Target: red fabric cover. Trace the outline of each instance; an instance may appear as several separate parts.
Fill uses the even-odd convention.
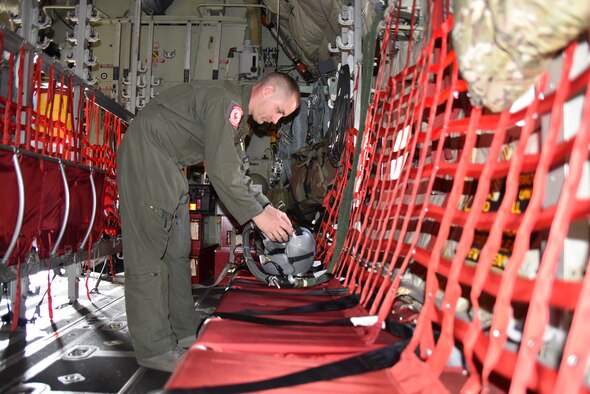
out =
[[[37,242],[38,246],[38,252],[41,259],[49,257],[51,251],[57,239],[62,224],[65,206],[65,196],[63,182],[58,164],[46,161],[40,161],[40,166],[42,169],[42,182],[41,197],[39,202],[40,216]]]
[[[319,326],[315,327],[293,326],[281,326],[275,327],[228,320],[210,320],[205,325],[196,343],[207,348],[217,351],[285,355],[289,354],[305,357],[320,354],[348,354],[363,351],[370,351],[400,340],[384,332],[374,333],[372,329],[356,327]]]
[[[17,243],[8,261],[8,265],[13,265],[19,261],[24,261],[31,250],[33,239],[37,239],[37,245],[40,258],[47,258],[55,243],[62,223],[65,206],[65,197],[59,165],[56,163],[20,154],[19,161],[22,174],[25,194],[25,208],[21,233]],[[70,211],[68,224],[57,254],[63,254],[68,250],[77,251],[90,223],[92,203],[92,192],[88,170],[74,167],[66,166],[65,170],[70,192]],[[0,252],[2,256],[5,254],[12,238],[17,220],[19,200],[17,180],[13,162],[13,152],[0,151],[0,184],[2,188],[0,195]],[[104,225],[103,208],[104,174],[93,173],[97,196],[96,215],[91,237],[93,242],[100,238]]]
[[[226,385],[253,382],[269,379],[300,371],[344,358],[343,356],[304,358],[271,356],[271,355],[232,353],[221,353],[201,350],[193,346],[185,355],[183,360],[166,384],[164,389],[201,388],[209,386]],[[403,393],[389,369],[378,371],[326,381],[311,383],[272,390],[256,391],[267,393],[340,393],[344,394],[373,393]]]
[[[399,339],[377,327],[325,326],[274,326],[243,322],[227,319],[211,319],[204,324],[197,340],[197,344],[217,351],[240,352],[266,354],[289,354],[307,357],[319,354],[347,354],[372,350],[398,341]],[[270,288],[261,283],[241,284],[243,290],[247,287],[257,293],[235,290],[226,292],[215,309],[219,312],[237,312],[248,309],[272,312],[278,310],[295,307],[342,297],[343,296],[306,295],[306,293],[323,288],[342,288],[335,279],[316,287],[299,289],[282,289]],[[285,320],[309,321],[318,322],[369,315],[362,306],[358,305],[350,309],[335,311],[278,315],[259,315],[265,317]],[[289,295],[298,293],[302,295],[297,296]]]
[[[8,265],[13,265],[20,261],[24,261],[31,249],[33,239],[36,233],[39,220],[39,200],[41,193],[41,184],[39,175],[39,165],[38,160],[28,156],[20,155],[19,160],[20,168],[23,178],[25,194],[25,207],[21,233],[8,261]],[[0,256],[4,256],[12,239],[17,220],[19,200],[17,179],[13,162],[14,153],[0,150],[0,184],[2,188],[0,195]]]
[[[58,254],[63,254],[68,250],[77,251],[86,233],[91,219],[92,211],[92,190],[90,180],[90,172],[84,169],[73,167],[66,167],[66,174],[70,191],[70,211],[68,223],[62,242],[58,250]],[[87,242],[95,242],[99,236],[104,225],[103,210],[103,195],[104,175],[99,173],[93,174],[97,196],[97,201],[96,214],[91,239]]]

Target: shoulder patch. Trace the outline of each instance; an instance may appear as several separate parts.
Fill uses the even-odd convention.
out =
[[[239,127],[242,118],[244,113],[243,109],[239,106],[239,105],[231,103],[233,104],[230,108],[228,118],[229,123],[236,129]]]

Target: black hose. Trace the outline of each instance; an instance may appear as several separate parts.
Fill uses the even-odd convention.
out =
[[[344,147],[345,139],[345,135],[351,123],[351,117],[352,111],[350,111],[351,101],[350,81],[351,82],[349,65],[345,64],[340,69],[338,75],[337,90],[337,94],[329,126],[326,135],[329,144],[328,157],[333,166],[338,166]]]

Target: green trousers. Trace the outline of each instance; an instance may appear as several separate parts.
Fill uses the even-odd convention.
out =
[[[188,204],[189,198],[187,180],[176,165],[168,158],[155,151],[149,151],[144,148],[145,140],[131,141],[131,137],[120,151],[118,158],[118,176],[125,276],[125,301],[128,327],[137,359],[152,357],[176,348],[178,340],[195,334],[199,321],[192,294],[190,262],[189,258],[191,243]],[[160,197],[163,193],[172,197],[164,199]],[[128,149],[135,149],[132,155]],[[149,152],[142,156],[142,151]],[[143,159],[149,157],[149,161]]]
[[[128,326],[137,358],[148,358],[176,348],[177,341],[190,335],[195,335],[198,323],[198,316],[195,310],[192,295],[190,266],[188,257],[190,252],[190,226],[188,214],[188,194],[185,201],[180,201],[175,213],[166,212],[155,206],[145,203],[133,209],[124,211],[128,213],[122,215],[124,264],[125,268],[125,302]]]

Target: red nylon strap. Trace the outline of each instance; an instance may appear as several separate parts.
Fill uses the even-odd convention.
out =
[[[571,199],[567,217],[561,216],[560,206],[541,207],[540,201],[548,168],[564,167],[574,152],[574,141],[543,140],[541,154],[528,153],[525,148],[531,139],[541,139],[541,120],[548,119],[547,113],[553,109],[550,128],[554,130],[560,127],[559,111],[565,101],[560,95],[572,97],[586,88],[589,78],[587,69],[565,87],[560,86],[557,93],[536,97],[526,109],[513,114],[485,115],[467,109],[461,101],[453,103],[465,109],[465,119],[456,119],[457,113],[450,110],[441,111],[443,102],[449,106],[456,94],[464,92],[465,83],[456,79],[449,88],[428,82],[440,79],[437,73],[441,67],[448,76],[456,60],[442,48],[444,37],[435,32],[431,35],[438,42],[424,50],[422,56],[437,59],[439,63],[431,64],[419,56],[415,66],[405,68],[397,77],[388,77],[380,70],[362,141],[363,155],[359,160],[350,228],[335,271],[347,277],[347,286],[360,294],[362,302],[384,319],[390,314],[386,306],[395,300],[401,277],[413,261],[428,269],[428,279],[437,274],[445,278],[441,310],[432,303],[423,310],[415,338],[420,338],[421,349],[434,342],[431,328],[440,325],[442,332],[429,362],[437,374],[444,365],[455,340],[463,343],[471,377],[465,391],[479,391],[482,387],[477,368],[483,363],[483,390],[488,390],[491,372],[512,379],[518,366],[524,365],[523,387],[512,386],[516,390],[552,390],[557,375],[555,370],[544,366],[536,360],[537,348],[530,351],[532,356],[521,361],[506,346],[506,330],[512,316],[512,304],[528,302],[541,294],[538,312],[532,304],[526,321],[534,334],[545,329],[548,307],[570,310],[577,308],[576,317],[583,309],[575,303],[585,296],[583,284],[553,278],[557,258],[544,257],[542,264],[551,276],[544,288],[536,280],[520,277],[521,267],[529,250],[537,250],[531,245],[531,235],[546,232],[559,218],[562,238],[572,220],[585,219],[590,209],[590,200]],[[418,149],[420,158],[396,180],[379,178],[380,174],[391,170],[392,161],[403,157],[402,151],[386,156],[383,152],[405,125],[423,125],[411,136],[406,151],[415,162],[414,151]],[[322,223],[322,240],[317,242],[325,261],[330,261],[334,252],[332,243],[323,241],[324,237],[333,240],[335,215],[328,209],[339,205],[344,177],[339,179],[328,198],[337,200],[327,208],[329,220]],[[474,178],[478,185],[473,193],[445,194],[446,209],[429,202],[435,183],[448,176],[454,180],[453,187],[460,189],[466,178]],[[521,178],[538,169],[535,184],[536,197],[520,215],[510,211],[519,199]],[[502,273],[491,272],[503,244],[506,230],[518,232],[509,262]],[[466,324],[454,316],[461,285],[471,287],[472,323]],[[497,298],[489,338],[483,331],[479,313],[490,310],[479,305],[484,292]],[[468,140],[477,131],[483,131],[480,137],[488,137],[486,164],[471,163],[464,151],[482,148],[479,135],[474,142]],[[496,212],[482,212],[491,183],[503,182],[501,203]],[[464,265],[478,236],[474,230],[487,233],[475,266]],[[588,355],[581,352],[572,338],[568,368],[586,362]],[[412,91],[400,93],[411,78],[410,86],[419,85],[426,95],[414,99]],[[451,256],[440,257],[441,250],[430,245],[453,242],[449,248]],[[456,210],[457,197],[473,199],[463,211]],[[544,74],[537,85],[537,92],[545,92],[547,78]],[[511,157],[497,151],[502,144],[511,146]],[[577,392],[581,381],[578,376],[574,386],[565,386],[567,392]],[[384,47],[391,46],[389,26],[384,32]],[[563,243],[552,239],[553,253],[557,255]],[[429,280],[426,289],[439,291],[438,282]],[[583,150],[577,162],[587,162],[587,142]],[[459,163],[452,160],[452,151],[464,153]],[[418,235],[427,235],[431,242],[418,245]],[[428,230],[428,224],[434,222],[439,228]],[[571,336],[576,332],[572,322]],[[454,213],[449,220],[449,208]],[[414,118],[407,120],[409,111]]]
[[[441,333],[439,341],[430,361],[435,367],[435,371],[445,367],[453,346],[454,327],[457,301],[461,295],[460,275],[469,251],[473,243],[475,230],[484,208],[484,204],[488,196],[494,168],[505,140],[508,116],[508,112],[504,112],[501,117],[499,127],[495,130],[492,145],[488,153],[485,165],[478,182],[478,187],[466,222],[463,228],[462,235],[453,258],[450,271],[447,276],[448,280],[442,302],[443,312],[443,317]],[[466,133],[475,136],[476,132],[475,128],[470,128]],[[477,117],[472,114],[472,119]]]
[[[416,120],[422,116],[425,102],[421,98],[416,89],[412,89],[408,95],[400,95],[392,98],[395,103],[395,113],[389,112],[387,122],[388,127],[393,119],[404,119],[402,124],[392,126],[398,130],[393,149],[394,151],[398,142],[404,140],[407,129],[409,135],[407,145],[393,160],[388,159],[387,163],[398,167],[400,160],[407,166],[407,157],[414,157],[417,147],[416,128]],[[403,239],[407,233],[410,215],[401,215],[404,204],[395,203],[396,200],[407,194],[407,186],[413,183],[409,182],[410,171],[403,171],[403,177],[398,177],[394,186],[392,187],[395,191],[392,195],[388,196],[387,209],[382,210],[384,214],[379,231],[387,231],[387,217],[394,217],[394,221],[391,225],[392,228],[399,228],[398,218],[403,218],[398,239]],[[425,82],[425,73],[419,72],[421,66],[411,69],[406,67],[401,73],[390,79],[393,92],[406,92],[406,81],[410,81],[409,86]],[[378,306],[388,288],[391,292],[396,293],[400,275],[396,275],[393,283],[390,287],[392,273],[395,265],[391,264],[387,269],[384,282],[380,286],[370,313],[378,312]],[[397,261],[400,256],[402,242],[394,242],[394,237],[388,237],[383,251],[387,255],[392,254],[391,261]],[[393,299],[387,296],[379,314],[382,319],[386,317],[387,310],[391,308]],[[408,213],[415,209],[414,200],[417,185],[413,184],[412,191],[408,208]],[[376,278],[371,285],[370,291],[367,292],[367,296],[372,295],[377,286]],[[405,258],[399,272],[403,273],[407,267]],[[418,58],[418,64],[424,65],[425,57]],[[372,277],[380,277],[384,274],[382,269]],[[383,247],[380,239],[375,249],[379,250]],[[387,129],[383,129],[383,134],[387,136]],[[375,182],[374,188],[376,192],[378,186]],[[394,206],[396,213],[391,213]],[[396,170],[389,167],[387,171]],[[394,245],[396,250],[390,252]],[[397,148],[402,148],[401,143]],[[422,157],[424,152],[420,152]]]
[[[555,392],[576,392],[581,391],[585,372],[586,372],[586,364],[584,360],[588,360],[590,353],[590,337],[588,333],[587,316],[590,316],[590,274],[590,259],[586,266],[586,274],[583,281],[582,289],[577,299],[577,304],[565,346],[559,370],[558,378],[555,387]],[[577,133],[583,133],[587,139],[590,132],[588,129],[590,124],[590,86],[586,91],[581,128]],[[576,142],[576,147],[581,147],[581,152],[576,149],[572,154],[572,161],[574,161],[573,154],[582,154],[580,162],[586,161],[585,150],[582,142]],[[590,85],[590,78],[587,83]],[[570,177],[574,177],[570,172]]]
[[[70,81],[66,81],[62,74],[62,100],[65,100],[66,105],[64,109],[65,113],[65,119],[63,127],[64,135],[64,139],[63,158],[67,160],[72,160],[71,153],[73,149],[74,145],[73,140],[74,142],[75,131],[73,123],[73,119],[71,118],[72,110],[71,112],[72,104],[72,87]],[[71,121],[71,125],[72,129],[68,131],[68,126]]]
[[[74,101],[75,97],[72,77],[70,76],[68,80],[68,113],[71,114],[72,120],[71,145],[73,154],[70,160],[78,161],[81,159],[80,154],[80,136],[81,130],[80,123],[80,119],[78,115],[74,113]],[[82,96],[81,98],[80,96],[77,108],[81,111]]]
[[[417,198],[423,176],[431,165],[427,164],[426,159],[429,154],[428,149],[420,149],[420,155],[417,166],[417,172],[407,171],[407,175],[403,183],[412,183],[412,190],[407,208],[407,212],[403,212],[405,216],[402,228],[398,239],[405,239],[411,219],[416,215],[415,208],[419,209],[417,225],[409,247],[402,242],[396,242],[396,248],[392,260],[396,261],[401,254],[405,256],[400,268],[387,292],[387,296],[380,316],[386,317],[385,312],[393,305],[402,276],[406,271],[411,261],[415,257],[416,247],[424,219],[429,209],[429,200],[425,199],[421,208],[417,202]],[[432,106],[432,102],[446,101],[443,124],[448,124],[452,114],[453,101],[446,99],[452,95],[445,95],[443,89],[438,99],[427,100],[422,96],[417,96],[419,110],[415,112],[413,122],[419,125],[428,104]],[[453,65],[449,90],[461,91],[458,85],[458,70],[454,61],[454,53],[450,52],[441,63]],[[429,106],[429,126],[425,132],[419,133],[417,137],[424,135],[426,140],[431,140],[436,133],[434,128],[436,112]],[[420,77],[418,82],[413,82],[411,86],[426,86],[428,82],[428,73],[423,73]],[[424,195],[431,195],[436,177],[432,172]],[[438,145],[433,158],[434,163],[438,163],[441,158],[443,144],[441,140]],[[433,40],[423,52],[428,53],[433,50]],[[399,208],[395,215],[399,215],[402,211],[402,204],[397,204]],[[393,266],[390,266],[387,277],[389,278],[393,271]],[[423,67],[418,59],[418,69],[432,67]],[[445,30],[441,30],[434,35],[438,37]],[[413,182],[407,181],[411,173],[413,177]],[[410,157],[414,157],[414,148],[413,146]],[[426,61],[430,61],[429,57],[421,56]],[[415,138],[417,144],[419,138]],[[436,79],[440,78],[441,72]]]
[[[590,355],[590,337],[588,334],[588,326],[587,317],[590,316],[590,275],[586,274],[584,278],[582,289],[575,312],[568,336],[560,366],[556,384],[554,388],[554,393],[564,393],[569,392],[574,393],[581,392],[583,388],[584,375],[586,372],[586,361]],[[585,107],[585,114],[590,113],[590,102],[589,97],[586,97]],[[586,272],[590,272],[590,259],[586,266]]]
[[[50,278],[50,270],[48,270],[47,287],[48,312],[49,317],[51,322],[52,320],[53,322],[53,306],[52,308],[53,303],[51,289],[52,280]],[[51,238],[51,233],[47,233],[48,240],[49,250],[52,250],[53,246],[52,237]]]
[[[13,332],[17,329],[20,316],[21,296],[22,289],[21,288],[21,260],[19,257],[17,265],[16,286],[16,292],[14,305],[13,310],[13,314],[11,322],[11,332]],[[17,249],[18,251],[18,246]]]
[[[115,279],[115,271],[113,263],[113,258],[111,254],[109,261],[109,267],[111,275],[112,278]]]
[[[588,158],[588,146],[590,142],[590,135],[588,126],[589,116],[587,111],[584,115],[581,128],[575,136],[575,142],[569,163],[568,174],[557,205],[557,211],[542,258],[536,280],[535,287],[527,315],[522,341],[511,387],[517,392],[524,390],[532,372],[531,367],[535,363],[537,355],[543,342],[543,335],[549,320],[548,300],[564,240],[567,235],[571,219],[575,199],[583,167]],[[545,180],[551,165],[552,154],[557,140],[562,130],[563,112],[564,104],[569,94],[569,71],[572,65],[576,45],[570,45],[564,53],[562,79],[558,87],[547,138],[543,151],[538,171],[544,170],[543,176],[538,178],[535,174],[535,189],[539,181],[543,182],[540,186],[540,190],[544,190]],[[566,388],[566,392],[572,392]]]
[[[49,67],[48,87],[46,97],[46,107],[44,113],[42,114],[42,118],[44,122],[43,131],[43,154],[51,155],[51,152],[53,140],[53,112],[55,80],[55,68],[53,64]]]
[[[84,126],[80,128],[82,137],[81,146],[81,161],[87,165],[91,165],[89,154],[89,147],[88,134],[91,129],[90,126],[91,115],[90,110],[93,101],[86,98],[84,101],[84,118],[85,122]],[[83,92],[80,93],[83,94]]]
[[[14,81],[14,54],[10,52],[9,59],[8,75],[7,88],[7,93],[5,106],[4,117],[3,143],[4,144],[10,144],[10,128],[11,118],[10,111],[12,104],[13,91]]]
[[[32,149],[36,152],[40,150],[38,145],[40,130],[40,121],[41,117],[39,105],[38,103],[34,112],[32,106],[29,106],[29,111],[31,114],[30,120],[27,131],[27,147],[33,145]],[[41,99],[42,71],[42,61],[39,56],[36,61],[36,65],[32,85],[36,91],[33,94],[39,104]]]
[[[351,259],[347,252],[351,249],[351,237],[347,237],[343,246],[342,251],[339,255],[339,259],[335,270],[339,276],[346,275],[347,281],[344,283],[352,289],[354,285],[350,282],[354,279],[350,274],[353,265],[348,263]],[[355,189],[353,193],[353,200],[358,201],[362,201],[359,197],[357,192],[359,183],[364,171],[366,156],[362,156],[359,160],[357,170],[357,180],[355,185]],[[377,106],[373,102],[369,109],[364,127],[367,129],[373,124],[372,120],[378,110]],[[384,40],[389,40],[392,22],[390,18],[386,21],[386,28],[384,31]],[[380,66],[377,78],[377,86],[381,86],[384,78],[384,68]],[[381,49],[381,65],[384,65],[387,58],[387,49],[385,45]],[[364,133],[361,145],[366,147],[369,136],[369,133]],[[342,197],[346,187],[346,182],[343,182],[339,192]],[[349,233],[357,233],[357,229],[352,226],[349,229]],[[334,251],[330,250],[326,257],[331,258]],[[352,214],[348,222],[353,223],[355,219]],[[347,171],[347,177],[343,179],[348,179],[349,171]],[[336,214],[335,220],[338,219]],[[331,260],[324,260],[328,262]]]
[[[31,149],[32,140],[36,141],[37,138],[33,139],[33,127],[37,133],[38,131],[36,125],[35,126],[37,116],[36,111],[33,110],[34,105],[30,104],[27,108],[27,118],[26,133],[25,144],[28,149]],[[34,61],[35,66],[33,71],[32,76],[31,84],[33,92],[33,97],[39,98],[40,82],[41,78],[42,66],[42,62],[41,57],[36,57]]]
[[[470,229],[466,237],[462,237],[453,260],[453,271],[448,275],[453,284],[455,295],[451,300],[446,292],[442,304],[446,309],[446,313],[450,309],[445,306],[450,305],[454,316],[445,315],[445,319],[454,319],[457,300],[460,293],[457,293],[460,275],[469,249],[473,241],[475,226],[480,217],[485,199],[489,191],[489,187],[495,163],[505,138],[508,112],[504,112],[501,116],[492,146],[487,159],[473,204],[471,208],[469,218],[463,229]],[[479,306],[479,296],[485,281],[485,276],[489,271],[492,259],[489,259],[490,264],[482,264],[481,258],[476,271],[480,276],[473,276],[471,299],[475,311],[468,338],[464,337],[464,350],[469,370],[475,372],[476,368],[472,361],[473,347],[480,333]],[[443,324],[443,336],[448,335],[453,330]],[[471,378],[476,380],[476,387],[479,386],[477,373],[472,373]],[[448,358],[450,350],[447,346],[443,356]],[[434,356],[439,357],[440,352],[438,348]],[[511,201],[507,197],[504,201]],[[497,227],[498,231],[503,227]],[[474,390],[479,391],[479,387]]]
[[[386,114],[388,126],[393,118],[404,119],[403,124],[397,125],[397,136],[391,140],[393,146],[390,147],[392,154],[378,154],[373,150],[366,158],[373,157],[372,163],[378,168],[382,168],[385,174],[395,171],[394,166],[404,165],[407,158],[413,156],[415,145],[410,142],[410,154],[406,146],[401,146],[404,133],[409,126],[410,121],[409,110],[411,106],[407,104],[404,109],[402,105],[406,101],[389,97],[383,106],[381,114],[376,114],[376,119],[381,125],[383,120],[382,115]],[[387,232],[387,225],[397,229],[398,214],[394,215],[394,223],[389,223],[388,219],[391,215],[391,209],[396,204],[391,204],[385,209],[380,209],[375,213],[379,215],[362,215],[361,211],[357,216],[357,220],[361,220],[359,216],[363,216],[361,229],[367,228],[369,223],[375,220],[378,222],[376,232],[381,233]],[[365,307],[373,295],[379,283],[380,290],[384,288],[382,280],[382,273],[385,266],[383,263],[379,268],[367,272],[363,271],[368,277],[361,291],[361,302]],[[383,238],[379,238],[376,243],[364,237],[357,237],[354,249],[359,250],[359,255],[371,260],[376,260],[378,251],[382,250]],[[363,190],[370,196],[367,207],[374,207],[380,194],[379,190],[383,186],[377,182],[372,182],[371,186]],[[397,80],[389,79],[392,92],[404,92],[406,88],[407,73],[405,68],[401,78]],[[398,196],[399,176],[395,181],[393,200]],[[373,302],[371,310],[377,311],[381,296]],[[386,242],[385,254],[391,247],[392,236]],[[394,42],[397,36],[400,24],[396,23],[394,33]],[[400,196],[405,192],[406,182],[402,182]],[[373,132],[380,134],[387,130],[380,127]],[[358,198],[364,201],[366,193]],[[397,11],[398,23],[401,11]],[[397,204],[398,213],[401,204]],[[366,167],[370,165],[366,159]],[[394,146],[400,141],[399,147]],[[395,50],[391,55],[395,57]],[[394,268],[392,263],[389,268]],[[372,146],[377,147],[376,142]],[[411,141],[415,140],[410,137]],[[401,82],[398,86],[397,82]]]
[[[67,147],[66,142],[68,139],[67,121],[68,119],[67,112],[64,108],[66,97],[64,90],[65,82],[65,78],[63,72],[60,77],[59,90],[59,103],[57,117],[57,121],[59,125],[59,129],[55,133],[56,141],[59,141],[56,144],[56,155],[60,156],[63,159],[67,159]],[[62,118],[64,119],[62,122]]]
[[[20,143],[22,126],[21,121],[22,101],[24,96],[23,92],[23,88],[25,84],[21,82],[17,87],[17,100],[15,116],[15,126],[14,130],[15,136],[15,143],[18,144]],[[24,63],[26,58],[25,53],[25,48],[21,46],[19,57],[19,67],[18,69],[19,81],[23,81],[24,75]]]
[[[462,157],[454,177],[453,188],[447,200],[447,207],[443,216],[438,234],[432,249],[431,257],[428,264],[428,270],[426,276],[425,296],[423,308],[418,318],[415,332],[405,352],[415,351],[419,344],[423,356],[428,356],[433,349],[434,344],[431,339],[432,333],[432,326],[431,321],[435,299],[439,286],[439,282],[436,276],[436,272],[439,264],[441,252],[449,233],[454,211],[463,189],[462,185],[465,176],[466,164],[469,160],[468,155],[475,144],[475,133],[468,133],[466,139]],[[446,54],[446,39],[441,39],[441,56],[433,100],[434,106],[438,105],[437,92],[441,92],[443,80],[442,76],[444,69],[442,59]],[[452,25],[452,19],[441,25],[442,37],[447,37]],[[480,111],[476,111],[470,120],[469,130],[473,131]],[[441,365],[433,364],[433,369],[438,373],[442,372]],[[432,127],[434,122],[430,122],[428,127]]]
[[[496,365],[505,345],[507,338],[506,330],[512,314],[511,299],[524,255],[528,248],[530,236],[536,215],[538,212],[540,193],[533,194],[529,206],[523,217],[521,227],[515,239],[515,247],[507,267],[504,271],[500,287],[497,294],[492,323],[489,348],[484,361],[482,376],[482,381],[485,388],[488,384],[491,372]],[[517,152],[514,154],[506,182],[506,191],[499,215],[510,215],[511,206],[516,197],[518,181],[525,151],[526,145],[535,125],[535,119],[538,108],[539,100],[534,100],[529,106],[525,115],[525,124],[522,129]],[[547,83],[547,75],[542,75],[537,85],[536,91],[544,91]],[[501,228],[497,225],[494,237],[501,237]],[[491,261],[483,263],[491,267]],[[498,239],[494,238],[495,243],[499,243]],[[490,254],[490,260],[494,257]]]
[[[95,126],[96,130],[99,130],[100,124],[100,115],[99,117],[100,107],[93,101],[93,110],[94,114],[93,115],[95,123]],[[95,133],[95,145],[99,145],[99,137],[98,133]]]
[[[84,138],[86,130],[83,123],[86,118],[85,114],[86,108],[88,104],[85,95],[83,86],[78,86],[78,112],[75,117],[78,119],[77,126],[76,125],[77,136],[79,136],[79,144],[80,148],[79,156],[78,161],[79,159],[81,163],[84,159],[83,151],[84,147]]]
[[[48,312],[50,320],[51,321],[53,321],[53,313],[52,300],[51,287],[50,270],[48,270],[47,287],[48,307]]]
[[[382,223],[383,211],[380,211],[381,217],[377,218],[364,215],[362,211],[358,210],[351,215],[350,223],[356,223],[349,231],[356,232],[356,236],[347,238],[343,251],[354,251],[355,257],[341,254],[342,264],[348,267],[345,274],[347,280],[344,284],[353,289],[357,283],[364,285],[361,291],[362,301],[365,305],[368,298],[368,291],[375,280],[366,280],[367,270],[362,270],[358,262],[366,258],[373,258],[365,256],[372,253],[373,241],[370,234],[363,234],[362,230],[373,231],[368,228],[368,223],[374,219]],[[357,178],[355,190],[353,197],[355,201],[364,201],[369,194],[369,199],[367,206],[372,207],[375,201],[377,183],[372,183],[370,188],[359,188],[360,183],[368,177],[367,170],[371,169],[371,162],[376,160],[376,168],[384,168],[390,164],[383,155],[375,156],[374,151],[377,145],[375,134],[382,130],[379,126],[377,130],[371,130],[377,123],[381,124],[381,115],[386,112],[391,118],[392,109],[397,102],[391,100],[385,103],[386,98],[380,95],[378,100],[371,106],[365,126],[366,130],[364,134],[362,144],[367,147],[363,155],[359,160],[357,172]],[[388,56],[388,47],[384,45],[381,49],[382,66]],[[377,86],[381,86],[386,76],[383,71],[377,75]],[[384,32],[384,39],[388,39],[392,20],[391,18],[386,23],[387,27]],[[394,31],[394,41],[398,31],[398,24],[396,23]],[[403,160],[399,154],[396,160]],[[386,66],[379,70],[387,70]],[[399,19],[399,12],[396,17]],[[389,169],[385,168],[385,173]]]
[[[92,248],[92,234],[91,234],[88,240],[87,245],[87,249],[88,257],[85,263],[86,275],[85,285],[86,291],[87,300],[92,301],[91,298],[89,286],[90,270],[90,260]]]

